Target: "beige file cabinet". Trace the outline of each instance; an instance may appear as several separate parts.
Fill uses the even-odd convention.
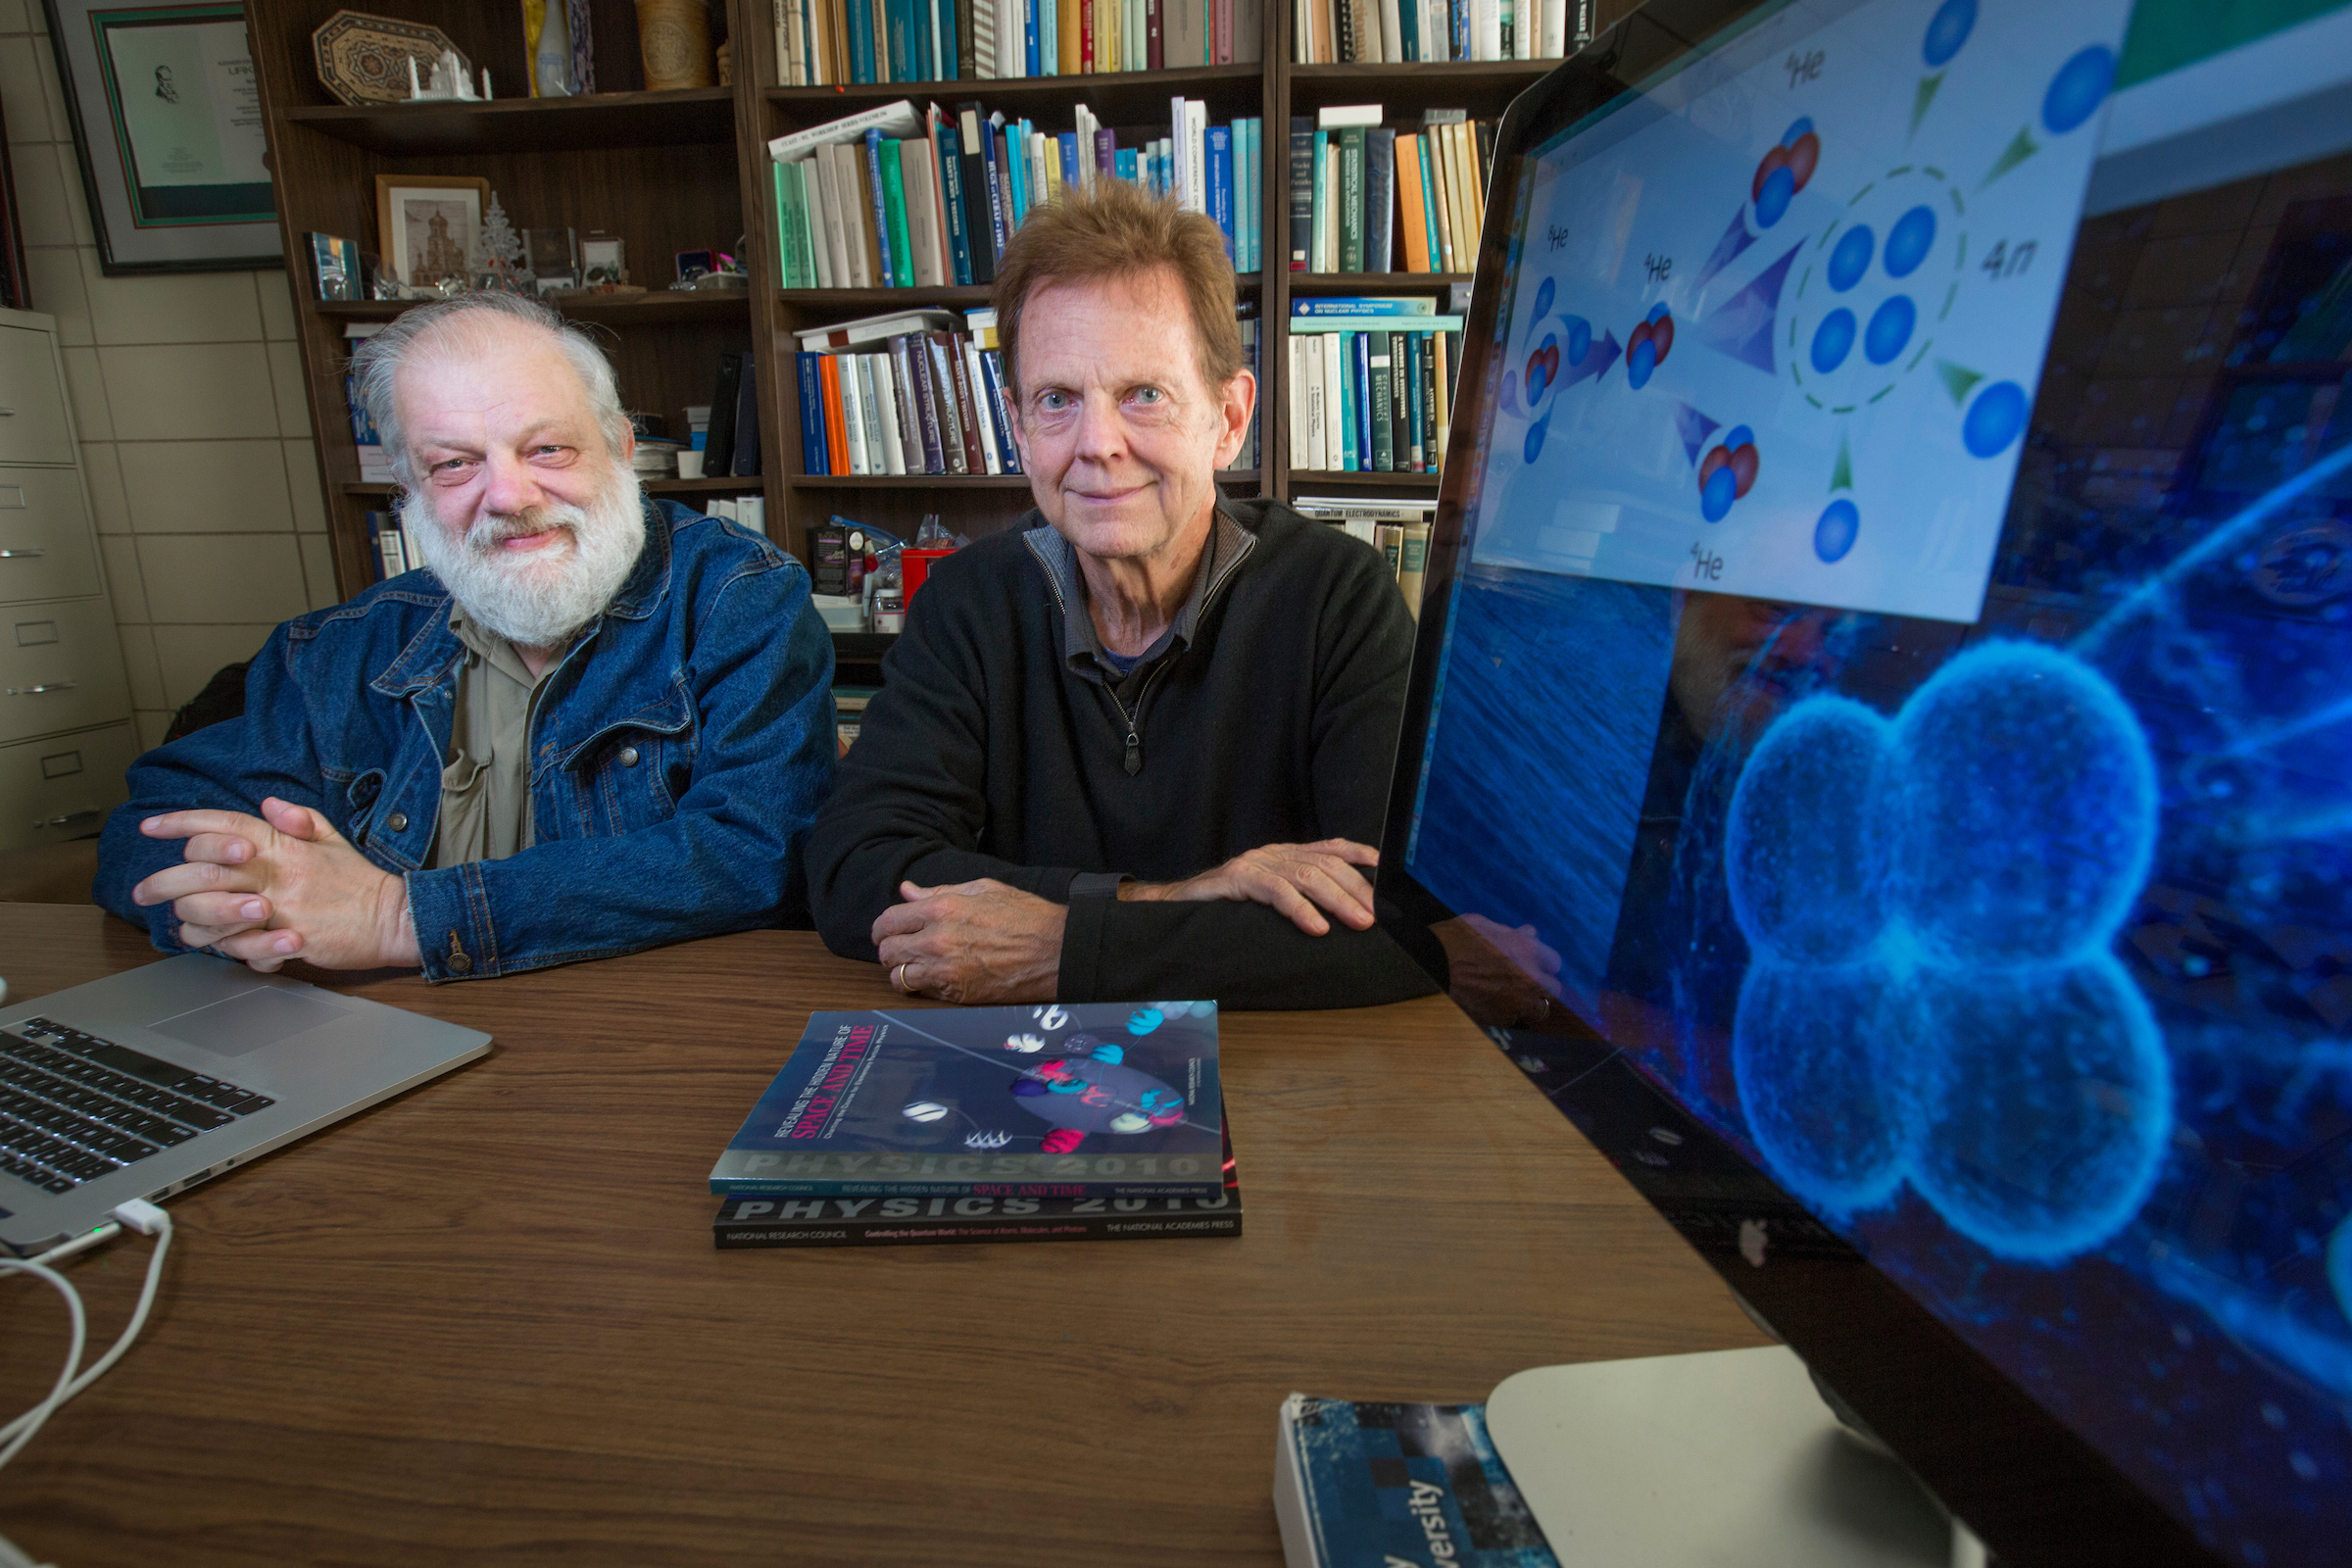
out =
[[[126,798],[124,771],[138,750],[117,630],[99,561],[53,318],[37,313],[0,310],[0,851],[95,834],[109,809]]]

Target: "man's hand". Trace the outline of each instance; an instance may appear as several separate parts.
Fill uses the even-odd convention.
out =
[[[1067,915],[1066,907],[987,878],[953,886],[927,888],[904,881],[899,889],[904,902],[883,912],[871,930],[881,960],[897,989],[965,1004],[1053,1001],[1057,988],[1059,956]]]
[[[1117,896],[1126,902],[1254,901],[1274,907],[1310,935],[1323,935],[1331,929],[1325,911],[1359,931],[1375,924],[1373,890],[1357,867],[1375,867],[1379,861],[1376,848],[1336,838],[1303,845],[1274,844],[1251,850],[1210,870],[1173,884],[1123,884]]]
[[[347,969],[421,964],[403,880],[377,868],[348,843],[321,813],[272,797],[262,803],[260,817],[222,810],[189,810],[151,817],[140,828],[151,838],[186,839],[183,862],[148,876],[131,893],[140,906],[172,903],[183,942],[192,947],[208,947],[267,974],[296,956],[319,967]]]

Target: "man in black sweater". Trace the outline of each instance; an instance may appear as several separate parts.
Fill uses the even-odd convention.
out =
[[[933,567],[808,850],[815,919],[834,952],[880,960],[899,989],[963,1003],[1200,997],[1251,1007],[1361,1005],[1429,993],[1427,976],[1376,925],[1370,884],[1411,653],[1412,625],[1384,563],[1358,542],[1271,502],[1221,500],[1214,476],[1245,440],[1256,389],[1233,318],[1233,279],[1215,224],[1113,180],[1030,216],[1001,261],[995,290],[1015,437],[1039,506],[1012,531],[981,540]]]

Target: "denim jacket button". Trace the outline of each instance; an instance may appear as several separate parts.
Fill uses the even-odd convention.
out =
[[[617,760],[622,767],[634,767],[639,762],[639,752],[633,745],[623,748],[618,754]]]
[[[472,961],[469,956],[460,952],[450,956],[446,961],[447,967],[453,972],[461,974],[468,973],[472,967]]]
[[[408,825],[408,819],[404,812],[395,810],[386,817],[386,827],[393,833],[405,832]]]

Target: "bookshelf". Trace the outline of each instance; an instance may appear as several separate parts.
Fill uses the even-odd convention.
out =
[[[709,401],[720,353],[756,348],[764,475],[754,478],[652,481],[652,495],[762,494],[774,541],[805,558],[807,529],[837,513],[907,535],[925,511],[975,536],[1006,526],[1031,505],[1023,476],[813,476],[802,474],[795,331],[903,307],[967,310],[987,304],[986,288],[783,289],[776,215],[766,141],[901,98],[952,107],[963,100],[1055,123],[1082,101],[1126,143],[1165,132],[1171,96],[1205,100],[1211,123],[1261,117],[1266,271],[1241,277],[1240,296],[1260,308],[1260,467],[1222,473],[1219,484],[1234,496],[1436,493],[1437,475],[1294,471],[1290,466],[1286,322],[1293,298],[1443,289],[1468,273],[1308,274],[1288,272],[1288,122],[1326,106],[1378,101],[1394,124],[1440,107],[1494,119],[1554,62],[1293,65],[1293,5],[1268,0],[1258,63],[1034,78],[782,87],[769,0],[724,0],[734,75],[730,87],[643,92],[632,0],[594,0],[597,82],[610,90],[585,98],[354,108],[333,103],[313,70],[311,32],[341,7],[339,0],[248,0],[247,16],[272,157],[285,256],[295,283],[299,344],[340,590],[348,597],[373,580],[373,551],[363,517],[388,504],[390,486],[361,483],[342,388],[347,324],[391,318],[398,303],[317,301],[303,235],[323,230],[376,251],[373,175],[411,173],[483,176],[516,226],[560,225],[620,233],[642,296],[556,303],[604,337],[630,408],[661,415],[682,435],[685,406]],[[382,0],[381,12],[439,26],[506,94],[526,81],[517,6],[466,0]],[[753,276],[750,289],[708,294],[664,291],[677,250],[734,247],[741,234]],[[1598,6],[1597,28],[1633,9],[1629,0]]]

